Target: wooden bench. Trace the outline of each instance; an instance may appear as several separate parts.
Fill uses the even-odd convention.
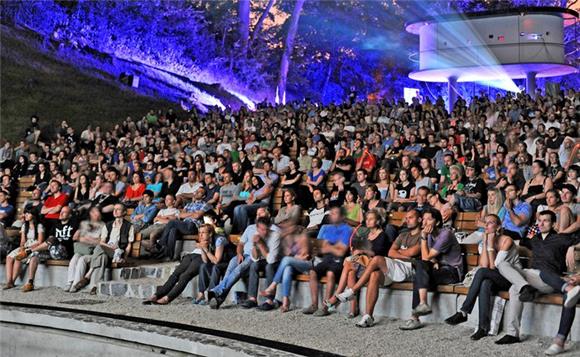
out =
[[[70,260],[56,260],[50,259],[45,261],[45,265],[50,266],[55,266],[68,267],[70,262]],[[110,266],[112,269],[116,268],[131,267],[137,265],[136,262],[130,260],[122,263],[111,263]]]

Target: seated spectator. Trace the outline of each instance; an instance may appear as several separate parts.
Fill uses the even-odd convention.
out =
[[[80,291],[89,284],[90,289],[90,295],[96,295],[97,291],[97,284],[104,279],[106,269],[110,263],[124,263],[131,252],[132,244],[135,239],[134,229],[132,224],[124,218],[126,214],[126,209],[123,204],[119,203],[115,205],[113,212],[115,220],[105,224],[101,230],[99,243],[95,248],[90,258],[90,262],[89,269],[81,280],[73,286],[74,291]]]
[[[203,215],[211,209],[210,205],[203,201],[206,193],[205,188],[200,187],[197,191],[192,202],[186,205],[183,210],[178,216],[179,219],[169,221],[165,227],[160,238],[153,247],[151,251],[159,259],[173,260],[177,259],[175,249],[175,244],[178,239],[178,235],[196,234],[202,222]]]
[[[219,200],[215,210],[217,214],[223,218],[225,217],[229,218],[233,217],[233,212],[236,205],[236,200],[239,195],[240,191],[240,185],[233,183],[232,178],[232,174],[229,172],[224,172],[222,179],[222,184],[219,190]]]
[[[176,180],[176,176],[174,171],[172,167],[165,167],[162,171],[163,178],[163,182],[161,190],[158,196],[162,198],[169,194],[173,195],[175,197],[180,187],[181,183]]]
[[[526,181],[520,169],[519,165],[515,162],[510,162],[507,166],[505,175],[500,178],[495,186],[497,188],[505,191],[505,188],[510,184],[515,184],[518,190],[520,191],[525,187]]]
[[[153,175],[153,179],[152,180],[150,175],[145,177],[146,190],[150,190],[155,193],[156,201],[163,199],[160,195],[163,185],[163,175],[160,173],[156,173]]]
[[[478,229],[462,241],[463,244],[478,244],[482,241],[485,228],[486,224],[484,219],[489,215],[496,215],[500,218],[500,222],[502,222],[506,212],[505,208],[503,206],[503,196],[500,190],[496,188],[491,188],[487,190],[487,201],[480,212],[479,217],[476,224],[477,224]]]
[[[314,314],[318,309],[318,299],[319,279],[325,276],[327,280],[324,300],[329,300],[332,295],[337,277],[340,277],[345,256],[348,251],[349,241],[353,229],[345,222],[344,214],[341,208],[337,207],[331,207],[329,214],[329,224],[322,225],[317,238],[321,243],[319,251],[322,256],[320,261],[309,271],[311,300],[311,305],[302,311],[305,314]]]
[[[153,202],[154,195],[152,191],[148,190],[145,190],[142,195],[142,199],[138,206],[136,207],[131,215],[130,220],[134,227],[136,232],[139,232],[153,223],[153,219],[154,219],[158,211],[157,206]]]
[[[431,190],[424,186],[420,186],[416,191],[415,202],[409,205],[408,210],[415,210],[421,213],[425,210],[431,207],[431,206],[428,199],[430,194],[431,194]]]
[[[124,195],[126,188],[126,184],[120,180],[120,175],[118,171],[114,168],[110,168],[106,171],[105,176],[106,180],[112,183],[113,184],[113,188],[112,195],[116,197],[120,200],[124,197]]]
[[[45,241],[28,248],[22,249],[19,252],[14,258],[20,261],[25,260],[31,256],[39,252],[48,252],[49,259],[60,260],[66,260],[71,258],[74,253],[73,238],[78,228],[78,223],[72,216],[72,211],[70,207],[64,206],[61,210],[59,216],[59,220],[53,227],[51,232]],[[30,291],[34,289],[33,282],[29,281],[23,288],[23,291]]]
[[[187,285],[193,278],[199,274],[200,278],[199,283],[201,292],[205,291],[204,287],[209,284],[209,276],[201,274],[203,268],[211,270],[212,266],[220,263],[224,254],[224,249],[227,243],[227,239],[221,235],[216,236],[214,229],[210,224],[202,224],[199,228],[197,247],[191,253],[184,256],[180,263],[162,286],[158,286],[154,294],[142,303],[147,304],[155,304],[164,305],[168,304],[180,295],[185,289]]]
[[[265,290],[260,292],[260,295],[271,299],[276,293],[277,286],[281,284],[282,288],[282,304],[279,310],[283,313],[290,311],[290,297],[294,274],[307,272],[312,268],[311,255],[311,247],[309,242],[309,238],[305,231],[300,232],[294,239],[290,248],[290,255],[283,257],[269,286]]]
[[[565,255],[568,248],[580,242],[580,236],[568,237],[558,235],[553,229],[556,219],[555,214],[550,211],[542,211],[539,215],[538,228],[540,232],[530,238],[524,238],[520,240],[520,245],[532,251],[531,269],[525,269],[505,261],[498,264],[499,271],[512,285],[509,290],[510,296],[510,303],[508,307],[506,319],[508,320],[506,335],[497,341],[496,344],[511,344],[519,342],[520,319],[522,315],[523,303],[533,301],[537,292],[544,294],[551,293],[555,291],[564,294],[570,294],[564,298],[564,307],[569,308],[575,305],[580,295],[580,289],[574,289],[571,285],[563,283],[559,278],[566,269]]]
[[[368,283],[366,292],[365,313],[356,326],[364,328],[374,326],[374,321],[373,314],[381,286],[388,286],[394,282],[398,282],[409,281],[413,279],[413,268],[410,260],[418,257],[420,253],[420,247],[419,243],[421,236],[421,214],[415,210],[409,210],[405,216],[406,230],[398,236],[391,246],[388,253],[388,257],[378,256],[373,257],[367,265],[355,285],[344,290],[344,292],[335,295],[328,303],[333,304],[339,302],[345,302],[354,298],[359,291]]]
[[[474,276],[466,298],[459,311],[455,314],[444,321],[451,325],[456,325],[467,321],[467,315],[471,314],[477,298],[479,305],[479,321],[477,331],[471,335],[471,340],[478,340],[487,336],[490,330],[491,312],[493,293],[497,294],[500,291],[505,291],[510,288],[511,283],[501,275],[497,269],[497,265],[502,262],[506,261],[514,265],[521,267],[518,253],[517,246],[510,237],[501,234],[501,222],[498,216],[490,214],[485,217],[485,226],[484,237],[482,243],[481,254],[479,258],[479,267]]]
[[[364,192],[368,184],[367,179],[368,175],[367,171],[366,171],[362,169],[357,169],[356,172],[356,182],[351,185],[352,189],[353,188],[357,191],[358,197],[362,197],[364,196]],[[336,185],[336,181],[334,181],[335,183]]]
[[[325,195],[322,189],[315,189],[313,192],[314,206],[315,207],[308,212],[308,223],[306,228],[309,236],[312,234],[316,237],[323,221],[327,214],[327,203]]]
[[[482,208],[482,202],[486,202],[487,199],[486,194],[486,186],[484,181],[479,176],[480,174],[479,169],[473,161],[466,164],[466,173],[467,181],[463,184],[463,188],[458,190],[452,195],[448,196],[448,202],[453,206],[457,206],[460,211],[471,212],[479,212]]]
[[[97,207],[92,207],[89,211],[89,220],[85,220],[81,222],[79,228],[73,237],[74,243],[74,254],[69,263],[68,270],[68,278],[64,288],[64,292],[78,292],[75,287],[85,275],[93,252],[95,247],[99,245],[101,233],[104,223],[101,219],[101,213]]]
[[[544,353],[547,355],[556,355],[565,352],[564,346],[572,327],[574,320],[576,307],[573,306],[570,308],[563,307],[561,313],[559,329],[557,334],[549,348]],[[580,274],[576,274],[566,279],[567,283],[575,289],[580,290]],[[545,283],[547,281],[541,272],[540,276]],[[567,293],[571,296],[574,294]],[[567,300],[570,302],[574,300]]]
[[[282,236],[285,236],[290,233],[293,233],[294,230],[299,223],[302,216],[302,208],[296,204],[296,193],[291,189],[285,189],[282,194],[283,196],[283,205],[278,212],[274,220],[275,225],[281,229]]]
[[[279,228],[275,225],[271,225],[267,218],[261,218],[256,221],[256,234],[251,238],[253,242],[253,247],[251,253],[251,258],[252,262],[249,268],[249,279],[247,293],[248,299],[242,303],[242,307],[247,308],[251,308],[258,307],[259,310],[268,311],[275,309],[274,301],[275,295],[266,296],[267,300],[259,306],[257,302],[259,279],[260,279],[259,272],[265,272],[266,284],[268,287],[272,282],[275,274],[278,267],[281,253],[281,238]]]
[[[264,175],[259,176],[254,176],[251,178],[252,182],[252,190],[249,196],[246,200],[244,204],[239,205],[234,208],[233,221],[234,230],[237,232],[242,232],[250,225],[250,220],[255,214],[259,208],[268,206],[270,202],[270,197],[273,191],[273,186],[264,182],[262,178]]]
[[[143,194],[147,186],[143,182],[142,175],[136,172],[132,176],[132,183],[126,188],[124,197],[122,203],[128,208],[132,208],[136,207],[143,197]]]
[[[357,282],[357,274],[364,270],[375,256],[384,258],[387,254],[390,248],[388,238],[382,228],[383,223],[379,211],[372,209],[365,215],[365,227],[358,228],[352,238],[351,247],[352,255],[344,260],[342,271],[338,286],[333,297],[323,303],[323,307],[316,312],[314,316],[324,316],[329,315],[329,308],[337,305],[339,301],[336,295],[339,295],[348,289],[350,292]],[[353,318],[359,315],[358,302],[353,295],[350,310],[349,317]]]
[[[345,214],[345,222],[353,227],[359,226],[362,223],[364,214],[363,210],[359,202],[358,192],[354,188],[350,188],[346,190],[345,200],[343,205]]]
[[[186,203],[192,200],[195,193],[199,188],[203,186],[203,183],[197,182],[196,178],[196,174],[195,170],[191,169],[187,173],[187,178],[185,182],[180,186],[176,194],[177,202],[181,202]]]
[[[443,221],[439,212],[433,209],[423,212],[422,217],[421,246],[421,260],[415,261],[415,275],[413,283],[413,301],[412,305],[413,309],[412,316],[404,325],[400,327],[403,330],[412,330],[424,327],[420,321],[420,316],[428,315],[432,313],[431,307],[427,304],[427,294],[429,289],[441,284],[454,284],[460,282],[463,276],[463,263],[460,246],[452,232],[447,229],[442,229],[443,225]]]
[[[44,226],[46,227],[48,232],[51,232],[53,228],[59,220],[61,209],[66,206],[68,200],[68,196],[64,194],[61,190],[62,185],[59,181],[52,179],[49,185],[50,196],[46,198],[40,212],[43,217]]]
[[[317,157],[312,158],[311,170],[307,172],[307,176],[306,183],[309,188],[310,192],[311,192],[316,188],[324,187],[325,180],[326,176],[326,172],[321,168],[321,159]]]
[[[15,210],[13,206],[9,203],[9,199],[10,195],[7,191],[0,190],[0,231],[6,227],[10,227],[14,220],[15,214]]]
[[[40,217],[40,211],[43,205],[41,198],[41,189],[35,188],[32,192],[32,196],[25,201],[22,206],[22,214],[18,219],[13,222],[12,227],[21,228],[24,221],[24,211],[28,208],[36,217]]]
[[[32,209],[27,207],[24,211],[24,217],[23,224],[21,228],[20,241],[19,247],[8,254],[6,258],[5,270],[6,284],[2,290],[6,290],[14,288],[16,280],[20,276],[22,264],[28,265],[29,269],[28,274],[29,278],[27,283],[23,285],[22,290],[24,292],[32,291],[36,272],[39,261],[39,251],[28,253],[25,258],[19,259],[15,259],[28,249],[32,250],[42,244],[45,239],[45,231],[43,225],[39,222]]]
[[[376,185],[380,193],[380,199],[385,202],[389,201],[390,196],[389,192],[391,185],[390,174],[386,168],[379,168],[377,175],[377,183]]]
[[[405,170],[400,170],[398,176],[399,179],[395,182],[391,182],[391,196],[390,201],[392,210],[396,210],[403,211],[410,206],[414,199],[416,192],[414,183],[410,179],[409,173]]]
[[[415,185],[415,190],[418,190],[418,188],[424,186],[430,189],[433,187],[432,182],[430,177],[425,177],[422,170],[419,166],[413,165],[415,166],[411,166],[410,172]]]
[[[451,227],[453,224],[453,216],[454,214],[453,207],[450,203],[443,200],[439,194],[435,193],[429,193],[428,196],[428,202],[431,207],[439,212],[442,218],[443,222],[443,226],[447,227]]]
[[[373,184],[368,185],[365,191],[365,196],[363,197],[362,208],[363,212],[367,212],[373,209],[379,209],[386,210],[387,206],[386,202],[381,199],[381,195],[379,190],[377,186]]]
[[[506,212],[502,225],[505,234],[509,236],[514,240],[518,240],[524,237],[527,231],[528,225],[532,216],[532,207],[529,203],[520,200],[519,192],[515,184],[508,184],[505,189],[505,197],[504,208]]]
[[[532,206],[532,212],[536,212],[538,205],[545,204],[546,192],[554,187],[551,178],[545,175],[546,165],[544,161],[540,160],[535,160],[532,165],[532,178],[525,184],[520,196],[522,200],[524,200]]]
[[[462,191],[464,187],[463,178],[462,167],[458,165],[452,165],[449,169],[449,179],[445,183],[440,191],[440,195],[444,200],[449,196],[447,195],[452,195],[459,191]]]
[[[234,284],[242,277],[248,274],[252,261],[252,252],[255,248],[255,243],[265,237],[264,234],[270,231],[266,223],[263,223],[270,219],[270,213],[266,207],[259,207],[256,213],[256,220],[262,222],[261,227],[261,233],[258,233],[258,228],[257,224],[252,224],[247,227],[241,237],[236,249],[236,256],[229,261],[227,269],[223,278],[218,285],[208,290],[208,300],[211,309],[218,309],[222,305]]]
[[[154,219],[152,224],[140,231],[141,237],[141,243],[148,252],[152,247],[156,245],[157,238],[162,234],[163,230],[168,222],[177,219],[179,214],[179,210],[175,206],[175,198],[171,195],[167,195],[165,198],[165,208],[159,210]]]
[[[71,199],[74,204],[74,207],[78,207],[89,202],[90,198],[90,182],[87,174],[80,174],[78,178],[78,182],[75,187]]]

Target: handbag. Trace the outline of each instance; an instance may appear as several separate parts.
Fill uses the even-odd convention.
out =
[[[83,256],[88,255],[92,255],[95,247],[81,242],[75,242],[74,245],[74,253]]]
[[[477,272],[480,268],[481,267],[476,267],[467,273],[466,273],[465,277],[463,281],[463,285],[466,287],[470,287]]]

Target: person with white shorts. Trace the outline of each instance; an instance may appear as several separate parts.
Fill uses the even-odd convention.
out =
[[[353,299],[358,291],[368,283],[366,294],[365,314],[355,325],[359,327],[370,327],[374,325],[373,311],[378,298],[379,287],[388,286],[395,282],[411,281],[413,279],[414,271],[412,266],[411,259],[418,257],[420,253],[421,225],[421,214],[416,210],[411,210],[406,213],[405,222],[408,229],[399,235],[389,250],[388,257],[375,256],[366,267],[362,275],[357,282],[352,288],[348,288],[342,293],[335,296],[341,302],[345,302]]]

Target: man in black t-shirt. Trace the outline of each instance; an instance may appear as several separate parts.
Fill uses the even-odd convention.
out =
[[[74,253],[73,237],[78,229],[78,222],[72,216],[72,209],[68,206],[64,206],[61,210],[59,217],[59,221],[55,224],[46,241],[31,249],[21,250],[19,254],[14,258],[17,260],[22,260],[28,257],[33,252],[41,252],[48,251],[49,259],[60,260],[70,259]]]

